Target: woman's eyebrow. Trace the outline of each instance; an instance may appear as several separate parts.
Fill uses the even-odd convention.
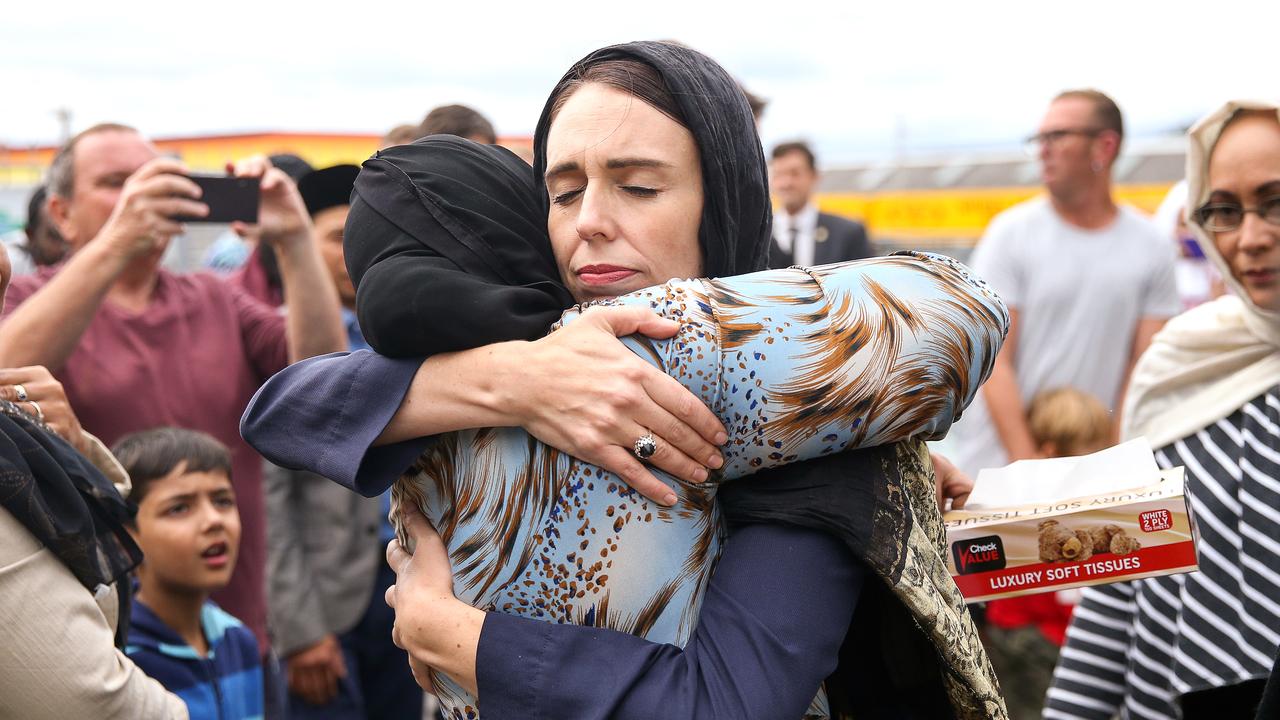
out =
[[[1280,179],[1269,181],[1258,186],[1255,192],[1255,194],[1259,196],[1270,197],[1276,194],[1280,194]]]
[[[674,166],[670,163],[655,159],[647,158],[613,158],[606,162],[607,169],[640,168],[669,168]]]
[[[1238,198],[1236,194],[1232,192],[1224,190],[1213,190],[1210,194],[1208,199],[1211,201],[1238,201]]]
[[[580,167],[576,161],[570,160],[559,163],[548,169],[544,174],[544,180],[548,181],[559,175],[579,171]]]

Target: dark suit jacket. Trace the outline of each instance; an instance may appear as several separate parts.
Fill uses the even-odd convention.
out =
[[[873,256],[873,252],[864,226],[860,223],[832,214],[820,213],[815,238],[814,263],[818,265],[866,258]]]
[[[865,228],[862,224],[840,216],[820,212],[815,233],[814,265],[820,265],[866,258],[874,255]],[[789,267],[794,264],[793,255],[781,250],[775,241],[771,241],[769,261],[768,265],[772,269]]]

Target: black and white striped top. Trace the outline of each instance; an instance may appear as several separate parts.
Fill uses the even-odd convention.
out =
[[[1155,456],[1162,467],[1184,466],[1191,505],[1200,534],[1197,550],[1200,568],[1197,572],[1088,588],[1076,610],[1047,697],[1044,718],[1177,718],[1180,694],[1268,677],[1280,645],[1280,389],[1277,385],[1230,416],[1159,450]]]

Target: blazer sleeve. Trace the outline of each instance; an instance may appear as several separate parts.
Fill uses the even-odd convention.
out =
[[[46,549],[5,509],[0,508],[0,717],[30,720],[60,720],[64,718],[147,719],[187,719],[186,704],[147,675],[114,646],[114,624],[94,597],[51,552]],[[109,608],[117,607],[114,587],[103,601]]]
[[[419,457],[432,441],[426,437],[377,448],[372,444],[395,415],[423,358],[391,359],[367,350],[323,355],[290,365],[267,381],[252,398],[241,420],[241,435],[269,461],[286,468],[307,470],[331,479],[367,497],[379,496]]]
[[[661,717],[676,720],[761,719],[793,720],[802,716],[824,679],[833,672],[866,572],[839,541],[823,532],[771,525],[750,525],[730,535],[709,585],[694,633],[684,649],[608,629],[552,623],[493,612],[486,615],[479,644],[477,663],[479,697],[486,719],[523,718],[555,720],[623,720]]]

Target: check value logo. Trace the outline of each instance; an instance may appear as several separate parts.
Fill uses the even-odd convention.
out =
[[[952,543],[952,551],[957,573],[961,575],[1004,569],[1006,565],[1006,559],[1001,538],[997,535],[990,535],[981,537],[963,540]]]

